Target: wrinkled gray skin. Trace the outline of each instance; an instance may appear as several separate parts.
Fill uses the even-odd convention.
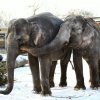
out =
[[[61,79],[60,86],[65,86],[66,84],[66,71],[67,69],[66,64],[68,64],[70,58],[71,50],[73,48],[68,48],[66,44],[67,43],[68,40],[69,42],[69,36],[71,35],[66,35],[67,39],[65,37],[66,41],[66,42],[64,42],[62,46],[60,43],[63,43],[58,41],[60,40],[57,40],[59,39],[53,40],[53,44],[52,41],[50,45],[49,46],[49,50],[48,48],[46,49],[44,48],[47,46],[45,43],[49,36],[46,37],[43,31],[43,27],[41,27],[41,23],[39,22],[33,22],[35,23],[31,23],[31,28],[32,26],[31,30],[30,39],[29,39],[32,44],[27,46],[28,45],[22,46],[21,45],[21,49],[27,51],[27,52],[32,54],[34,56],[45,57],[45,56],[47,57],[46,60],[47,58],[50,62],[53,61],[60,59],[61,59]],[[77,81],[75,88],[79,89],[82,88],[80,89],[85,89],[84,82],[83,72],[82,61],[82,56],[78,54],[80,53],[76,51],[78,50],[73,50],[73,56],[74,60],[73,58],[76,73]],[[57,50],[52,50],[54,46],[56,47],[55,49]],[[35,38],[37,34],[40,34],[36,37],[38,38]],[[35,44],[37,46],[31,45],[35,43]],[[35,52],[37,53],[34,53],[34,51],[35,49],[36,50]],[[58,43],[59,45],[54,45]],[[62,36],[58,35],[61,37],[64,37]],[[45,53],[43,50],[45,49]],[[48,34],[49,33],[45,34],[48,35]],[[62,38],[61,38],[62,40],[64,39]],[[45,47],[44,45],[44,44],[46,45]],[[41,61],[44,62],[46,61]],[[60,46],[60,50],[59,48]],[[53,66],[52,68],[54,68]],[[79,74],[80,72],[80,76]],[[43,43],[43,46],[42,44]]]
[[[52,39],[53,40],[56,35],[57,35],[59,28],[63,21],[53,15],[49,13],[44,13],[33,17],[31,17],[26,20],[27,19],[19,19],[12,22],[8,29],[8,33],[6,38],[7,54],[7,61],[8,79],[8,84],[6,90],[2,91],[0,91],[0,93],[5,94],[9,94],[12,90],[13,88],[14,72],[15,61],[18,55],[25,53],[27,52],[21,50],[20,47],[23,46],[41,47],[42,46],[49,43]],[[61,66],[63,66],[61,69],[63,74],[65,77],[65,79],[62,75],[61,79],[63,79],[60,81],[65,83],[60,83],[61,87],[62,86],[66,85],[66,74],[65,72],[67,67],[66,66],[70,58],[71,50],[69,49],[68,48],[65,52],[66,47],[65,47],[56,52],[45,55],[39,55],[38,58],[34,55],[32,55],[28,53],[28,55],[30,67],[32,74],[34,87],[34,91],[38,93],[40,92],[44,95],[48,94],[50,95],[51,93],[49,83],[49,71],[51,78],[52,78],[54,74],[54,69],[56,64],[56,62],[52,62],[52,61],[56,61],[59,59],[61,59]],[[39,66],[38,59],[39,61],[41,66],[40,67],[40,71],[41,75],[39,75]],[[51,69],[51,73],[50,71],[50,67]],[[67,58],[65,57],[66,55],[67,57]],[[53,65],[54,67],[52,67]],[[40,84],[41,82],[41,86]]]
[[[32,53],[35,54],[46,54],[46,53],[56,51],[54,50],[62,48],[64,44],[66,44],[67,41],[68,43],[68,36],[69,38],[69,43],[68,45],[79,52],[79,56],[80,55],[85,59],[89,66],[90,70],[90,75],[91,85],[90,87],[94,89],[99,87],[97,86],[100,86],[100,29],[94,20],[90,18],[91,19],[87,18],[89,19],[84,18],[81,16],[69,16],[65,19],[67,20],[62,24],[58,33],[54,40],[50,43],[41,48],[36,48],[32,49]],[[81,71],[80,73],[78,69],[78,74],[81,78]],[[57,46],[59,48],[54,48]],[[77,74],[77,69],[76,72]],[[52,51],[51,50],[52,48]]]

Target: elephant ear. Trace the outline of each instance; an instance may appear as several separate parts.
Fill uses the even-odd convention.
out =
[[[89,21],[85,19],[84,19],[86,23],[85,26],[83,25],[84,26],[82,36],[82,47],[84,47],[88,46],[92,43],[95,38],[96,32],[96,27],[95,29],[93,24],[94,22],[89,23],[91,22]],[[91,19],[91,21],[92,21],[92,20]]]
[[[9,24],[6,36],[6,40],[7,38],[9,34],[9,33],[13,31],[14,23],[16,20],[17,19],[14,19],[10,21]]]
[[[41,43],[44,36],[43,35],[42,29],[41,28],[39,24],[34,22],[31,22],[31,35],[30,35],[33,41],[36,46],[38,45],[38,47]]]

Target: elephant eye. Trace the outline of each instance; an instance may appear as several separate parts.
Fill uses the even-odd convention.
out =
[[[33,30],[34,28],[34,31],[38,31],[38,26],[34,26]]]
[[[72,28],[72,31],[75,32],[75,28]]]

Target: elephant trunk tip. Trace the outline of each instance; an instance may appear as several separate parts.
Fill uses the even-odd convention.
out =
[[[64,45],[68,45],[68,41],[66,41],[63,45],[66,46]]]
[[[0,94],[8,95],[12,90],[12,88],[8,88],[6,90],[2,90],[1,89]]]

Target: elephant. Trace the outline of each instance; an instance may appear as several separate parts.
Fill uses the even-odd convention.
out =
[[[26,51],[21,50],[21,47],[24,46],[40,47],[47,44],[52,40],[54,39],[58,32],[61,24],[63,23],[63,21],[52,14],[50,13],[44,13],[34,16],[30,17],[26,19],[24,18],[17,19],[12,22],[11,23],[8,28],[8,33],[6,37],[6,41],[7,57],[7,62],[8,80],[8,84],[6,89],[0,91],[1,94],[8,94],[12,91],[13,87],[14,73],[14,69],[15,61],[18,55],[26,53]],[[33,82],[34,86],[33,88],[36,93],[40,93],[44,95],[51,95],[51,89],[50,91],[49,80],[52,86],[52,84],[55,85],[52,83],[53,79],[54,71],[57,59],[61,59],[61,72],[62,70],[60,86],[64,86],[67,85],[66,80],[66,74],[65,72],[67,67],[66,67],[69,61],[72,49],[67,49],[65,53],[66,46],[60,50],[56,52],[53,52],[56,54],[41,55],[37,56],[35,55],[31,55],[29,52],[28,55],[29,63],[32,75]],[[39,61],[40,63],[40,73],[39,70]],[[50,78],[49,76],[50,74]],[[40,77],[41,75],[41,79]],[[52,59],[54,60],[51,60]]]
[[[71,48],[75,50],[79,53],[77,56],[81,56],[80,55],[85,59],[89,66],[90,72],[90,77],[91,83],[90,87],[93,89],[97,89],[100,85],[100,28],[96,22],[91,18],[84,18],[83,16],[75,15],[71,15],[73,16],[68,16],[64,22],[60,27],[59,31],[55,38],[48,44],[40,48],[31,48],[33,47],[27,48],[28,47],[22,48],[23,50],[26,49],[32,54],[34,55],[35,54],[40,55],[45,54],[56,51],[56,50],[60,49],[65,45],[66,45]],[[80,76],[81,80],[83,78],[83,74],[80,72],[83,72],[76,69],[77,70],[75,70],[77,74],[78,72],[78,76]],[[82,66],[81,66],[77,69],[82,69]],[[78,79],[77,75],[76,73],[76,76]],[[76,59],[77,61],[77,58]]]
[[[35,22],[31,23],[31,27],[30,32],[31,30],[30,39],[28,39],[32,41],[31,43],[33,44],[29,45],[23,45],[21,46],[21,50],[26,51],[34,56],[38,56],[40,57],[38,58],[42,57],[41,59],[39,59],[41,67],[42,67],[43,68],[39,71],[43,71],[41,70],[45,68],[43,67],[42,66],[42,64],[45,65],[47,64],[42,62],[46,62],[48,63],[49,66],[49,61],[51,62],[59,59],[63,59],[64,57],[68,58],[65,62],[64,61],[60,62],[62,63],[62,66],[67,60],[67,64],[68,64],[68,60],[69,61],[72,49],[73,48],[68,48],[67,45],[63,44],[63,46],[59,49],[58,50],[59,45],[58,47],[55,45],[56,43],[57,42],[53,43],[52,47],[54,44],[56,48],[57,49],[53,52],[52,53],[52,48],[50,48],[45,51],[49,52],[45,54],[46,53],[42,54],[41,53],[41,51],[38,52],[39,54],[38,55],[36,50],[36,54],[31,52],[35,51],[34,50],[34,48],[41,49],[45,44],[39,46],[38,44],[40,43],[41,45],[42,41],[43,41],[47,39],[49,39],[45,36],[44,36],[43,31],[43,30],[40,26],[42,25],[37,22],[33,23]],[[75,87],[77,89],[86,89],[85,85],[84,84],[83,69],[81,68],[84,68],[79,66],[83,66],[82,61],[82,56],[78,54],[80,53],[76,51],[78,50],[73,50],[73,57],[75,60],[74,59],[75,70],[77,70],[76,73],[77,79],[77,83]],[[63,71],[62,74],[62,75],[64,78],[61,77],[62,82],[64,79],[66,82],[66,72],[67,68],[65,67],[63,67],[63,70],[61,69]],[[40,37],[40,33],[37,40],[36,41],[35,35],[39,33],[36,33],[41,30],[42,30],[41,35]],[[45,80],[45,77],[43,76],[42,78]],[[36,32],[36,26],[38,27]],[[46,59],[50,59],[47,61],[46,60]],[[62,83],[59,84],[62,86]],[[35,42],[35,46],[33,45]],[[46,94],[49,92],[45,92]],[[35,23],[35,28],[34,26]],[[45,37],[45,39],[43,38],[44,37]],[[67,55],[68,57],[65,56]],[[43,75],[43,72],[41,72],[42,73]],[[80,75],[78,74],[81,73]],[[42,58],[44,57],[46,58]],[[42,61],[40,60],[42,59]],[[45,59],[45,61],[43,60]],[[49,72],[48,70],[47,72]],[[44,76],[48,76],[46,75]],[[69,36],[68,37],[69,39]],[[46,71],[46,68],[45,69]],[[45,75],[46,73],[47,74],[46,72]]]

